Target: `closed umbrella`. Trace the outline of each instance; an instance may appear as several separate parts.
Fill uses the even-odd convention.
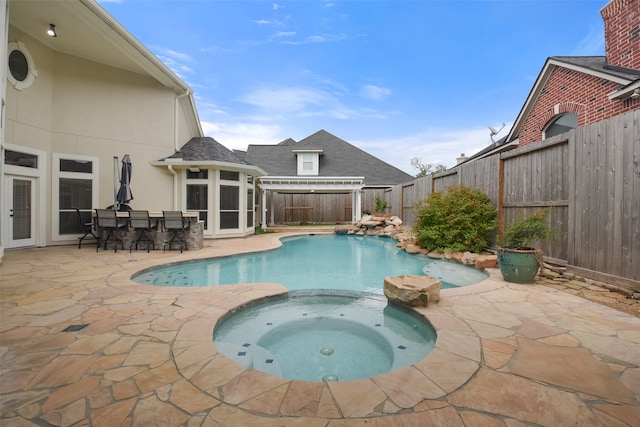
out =
[[[117,204],[125,204],[134,199],[130,188],[132,168],[131,160],[128,154],[125,154],[121,162],[122,164],[120,183],[120,187],[117,194],[116,198]]]

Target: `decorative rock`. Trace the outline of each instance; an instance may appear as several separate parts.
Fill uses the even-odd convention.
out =
[[[443,259],[444,257],[445,256],[441,253],[436,251],[430,251],[432,252],[428,252],[427,256],[430,258],[437,259]]]
[[[462,263],[468,265],[475,265],[475,263],[479,255],[474,253],[468,252],[464,252],[463,256],[462,257]]]
[[[420,246],[419,246],[414,243],[408,243],[408,241],[405,245],[405,251],[410,254],[416,254],[421,253],[421,249]]]
[[[383,225],[385,223],[382,221],[371,220],[369,221],[362,221],[362,224],[368,229]]]
[[[479,255],[476,260],[475,264],[475,268],[479,269],[490,268],[496,268],[497,264],[497,256],[495,255]]]
[[[392,217],[386,220],[385,223],[388,225],[398,226],[402,225],[403,221],[398,217],[396,216],[392,216]]]
[[[453,252],[451,256],[451,260],[455,261],[459,263],[463,263],[463,258],[464,254],[460,252]]]
[[[454,251],[450,248],[445,248],[443,254],[445,259],[450,260],[452,256],[453,252]]]
[[[334,228],[334,232],[337,234],[341,235],[345,235],[347,234],[349,230],[349,226],[339,225]]]
[[[370,215],[363,215],[360,220],[359,223],[364,223],[372,220],[373,217]]]
[[[439,301],[440,292],[442,285],[440,280],[428,276],[408,275],[385,277],[384,282],[384,293],[388,300],[392,302],[404,304],[414,307],[421,306],[425,307],[430,303]]]

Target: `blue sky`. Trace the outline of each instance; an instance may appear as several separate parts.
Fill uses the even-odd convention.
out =
[[[411,159],[452,167],[460,153],[472,155],[491,143],[488,127],[506,125],[498,137],[505,136],[521,108],[548,56],[587,56],[604,54],[603,24],[599,11],[608,1],[576,0],[441,0],[259,1],[239,0],[99,0],[102,6],[193,89],[204,133],[229,148],[245,150],[249,144],[276,144],[289,137],[299,141],[321,128],[411,174],[419,172],[411,166]]]

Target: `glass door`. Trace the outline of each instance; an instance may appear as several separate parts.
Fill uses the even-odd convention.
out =
[[[10,248],[22,247],[35,245],[35,225],[36,221],[35,212],[35,178],[5,176],[7,205],[3,214],[7,217],[7,234],[7,247]]]

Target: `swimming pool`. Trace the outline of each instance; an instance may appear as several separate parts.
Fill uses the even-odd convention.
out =
[[[380,295],[331,291],[318,294],[313,291],[290,291],[287,298],[278,298],[260,302],[231,314],[216,326],[213,339],[219,352],[247,368],[294,380],[324,382],[353,380],[371,377],[415,363],[425,358],[435,347],[436,333],[432,326],[422,317],[396,306],[388,305],[386,299]]]
[[[412,255],[397,247],[395,240],[383,237],[321,234],[288,237],[282,239],[282,247],[270,251],[178,263],[149,269],[131,276],[135,282],[160,286],[206,286],[258,282],[270,282],[282,284],[290,290],[311,289],[335,289],[377,293],[382,294],[384,277],[406,274],[428,275],[440,279],[443,283],[443,288],[456,287],[476,283],[488,277],[486,273],[477,269],[449,261],[432,259],[421,255]]]

